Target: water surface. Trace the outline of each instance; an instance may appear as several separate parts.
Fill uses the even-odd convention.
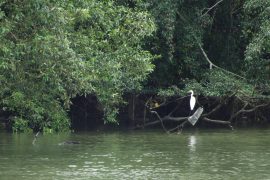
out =
[[[139,131],[117,132],[95,132],[54,135],[40,135],[36,143],[32,146],[33,135],[20,134],[0,133],[0,179],[108,179],[216,179],[270,179],[270,130],[237,130],[233,131],[221,130],[208,131],[204,130],[198,131],[186,131],[182,134],[167,134],[157,131],[145,132]],[[81,144],[71,145],[58,145],[62,142],[67,140],[74,141],[79,141]]]

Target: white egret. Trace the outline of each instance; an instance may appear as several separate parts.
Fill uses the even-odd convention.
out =
[[[195,112],[194,114],[188,117],[188,121],[194,126],[200,117],[203,111],[203,108],[201,107],[199,107]],[[194,94],[192,90],[190,90],[189,93],[191,93],[190,100],[190,109],[191,109],[190,113],[192,112],[195,106],[196,102],[196,97],[195,99]]]
[[[190,106],[191,112],[194,108],[196,103],[196,98],[193,96],[194,94],[193,90],[191,90],[187,92],[191,93],[190,100]]]

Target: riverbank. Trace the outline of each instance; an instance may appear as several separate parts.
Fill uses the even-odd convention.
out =
[[[189,104],[189,96],[168,96],[166,97],[151,93],[146,93],[142,94],[125,94],[125,100],[128,104],[121,107],[118,116],[119,122],[119,126],[130,129],[159,128],[163,128],[162,124],[169,128],[173,128],[186,120],[194,111],[190,113]],[[268,99],[247,97],[241,98],[234,94],[221,97],[196,96],[197,101],[196,103],[195,110],[199,107],[203,107],[204,110],[195,127],[210,128],[227,128],[231,129],[231,127],[262,127],[270,124],[270,104]],[[79,97],[74,99],[70,114],[72,122],[72,127],[75,129],[90,129],[104,125],[102,118],[102,111],[101,106],[94,96],[88,96],[86,97]]]
[[[179,130],[178,126],[186,121],[188,117],[194,113],[197,108],[202,107],[203,111],[195,126],[199,128],[226,128],[231,129],[237,127],[262,127],[270,124],[270,107],[268,99],[247,97],[243,97],[241,98],[233,94],[221,97],[200,96],[196,96],[196,103],[195,110],[191,112],[189,108],[189,102],[190,96],[158,96],[156,93],[126,94],[125,93],[124,100],[128,103],[119,107],[118,123],[110,123],[104,124],[103,115],[103,108],[94,95],[82,96],[74,98],[69,112],[69,116],[71,123],[71,129],[76,131],[85,130],[119,128],[128,129],[154,129],[158,128],[168,130],[172,129]],[[12,130],[12,113],[2,111],[0,122],[0,129]],[[186,122],[184,128],[189,128],[193,126]]]

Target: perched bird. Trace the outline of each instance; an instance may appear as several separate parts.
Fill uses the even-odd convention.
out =
[[[190,98],[190,106],[191,112],[194,108],[196,103],[196,98],[192,95],[194,94],[193,90],[191,90],[187,92],[191,93]]]

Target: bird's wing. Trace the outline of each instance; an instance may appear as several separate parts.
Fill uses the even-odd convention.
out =
[[[190,109],[193,110],[195,106],[196,102],[196,101],[195,97],[191,96],[190,103]]]

